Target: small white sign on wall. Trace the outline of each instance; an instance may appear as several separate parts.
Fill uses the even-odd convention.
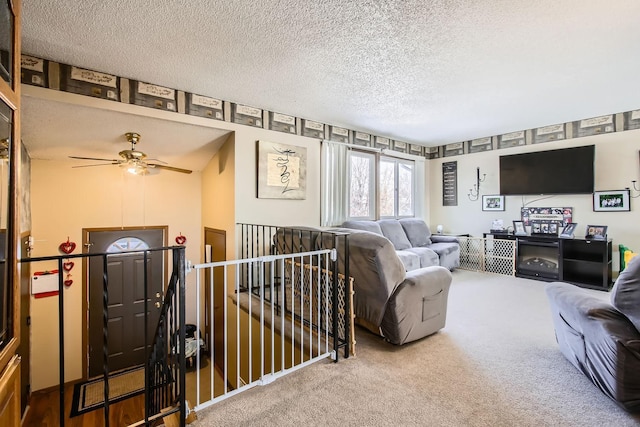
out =
[[[34,273],[31,279],[31,294],[37,298],[45,296],[49,296],[53,294],[57,294],[59,287],[59,275],[56,270],[56,272],[50,272]]]

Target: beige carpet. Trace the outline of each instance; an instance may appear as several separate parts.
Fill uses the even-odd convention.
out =
[[[236,425],[279,426],[295,425],[406,426],[639,426],[640,417],[627,414],[597,389],[560,354],[555,339],[543,282],[459,270],[454,272],[446,327],[431,337],[400,347],[390,345],[361,329],[357,329],[357,357],[337,362],[319,362],[263,387],[257,387],[199,412],[195,427]],[[590,291],[606,299],[607,293]]]

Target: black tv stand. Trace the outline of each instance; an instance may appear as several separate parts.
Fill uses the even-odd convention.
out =
[[[572,283],[582,287],[600,290],[610,290],[612,283],[612,240],[597,240],[578,238],[566,239],[555,236],[534,235],[520,236],[504,233],[485,233],[485,235],[492,235],[494,239],[501,239],[516,240],[516,257],[515,262],[516,276],[520,277],[546,281],[562,281]]]

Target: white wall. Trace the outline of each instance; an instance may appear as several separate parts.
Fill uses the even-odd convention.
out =
[[[244,127],[235,132],[236,143],[235,147],[236,151],[235,161],[236,167],[235,189],[236,193],[236,221],[242,223],[249,223],[273,225],[309,225],[318,226],[320,222],[320,140],[284,133]],[[257,140],[262,140],[307,148],[307,180],[306,199],[302,200],[267,199],[257,198]]]
[[[175,237],[181,234],[187,237],[186,248],[186,258],[195,261],[199,260],[201,243],[201,173],[194,173],[190,175],[167,172],[141,177],[126,174],[122,169],[114,166],[104,166],[88,168],[72,168],[74,162],[32,160],[31,196],[33,221],[31,230],[36,242],[31,257],[59,255],[58,245],[68,239],[78,244],[74,254],[82,253],[82,228],[145,226],[168,226],[168,244],[175,245]],[[31,386],[33,391],[58,385],[58,298],[52,297],[35,299],[31,297]],[[73,284],[65,290],[65,365],[66,381],[71,381],[82,377],[82,359],[85,354],[82,344],[82,303],[83,270],[81,261],[77,261],[71,271]],[[58,268],[55,264],[39,263],[31,265],[31,272]],[[187,276],[187,293],[193,292],[195,278]]]
[[[615,190],[630,187],[633,179],[640,180],[639,147],[640,130],[634,130],[519,147],[431,160],[430,226],[435,230],[436,224],[443,224],[445,233],[469,233],[477,237],[490,230],[492,219],[503,219],[505,226],[512,225],[512,220],[520,220],[520,208],[525,204],[532,207],[573,207],[573,221],[578,223],[577,236],[583,235],[587,224],[608,225],[608,237],[613,240],[614,249],[613,262],[614,271],[618,269],[618,259],[617,244],[623,244],[635,250],[640,250],[640,227],[638,227],[638,199],[631,199],[631,212],[593,212],[592,195],[559,195],[546,198],[531,196],[505,196],[505,212],[482,211],[481,200],[470,201],[466,194],[476,181],[476,167],[480,167],[481,174],[486,174],[485,181],[481,183],[481,195],[499,194],[499,156],[523,152],[555,149],[595,144],[596,148],[595,161],[595,190]],[[458,206],[446,207],[442,205],[442,162],[457,161],[458,177]]]

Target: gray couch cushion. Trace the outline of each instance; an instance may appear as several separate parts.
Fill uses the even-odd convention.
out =
[[[361,230],[371,232],[379,235],[384,237],[384,235],[378,223],[374,221],[366,220],[358,221],[360,220],[348,220],[343,223],[341,227],[352,229]]]
[[[438,266],[440,263],[440,259],[437,253],[429,248],[417,247],[411,248],[400,252],[410,252],[414,253],[419,256],[420,260],[420,267],[422,268],[432,266]]]
[[[430,245],[432,242],[430,238],[431,234],[430,229],[423,220],[414,218],[405,218],[398,221],[404,230],[407,237],[413,247],[421,247]]]
[[[611,302],[614,307],[628,318],[632,322],[636,329],[640,330],[640,256],[636,256],[628,263],[626,268],[619,275],[611,292]]]
[[[411,251],[411,249],[406,250],[397,250],[396,253],[399,258],[404,266],[406,272],[411,271],[416,269],[421,268],[421,260],[419,255]]]
[[[412,247],[411,243],[407,237],[403,228],[398,220],[392,219],[387,220],[379,220],[378,223],[382,231],[382,234],[392,242],[396,250],[402,250],[407,249]]]

